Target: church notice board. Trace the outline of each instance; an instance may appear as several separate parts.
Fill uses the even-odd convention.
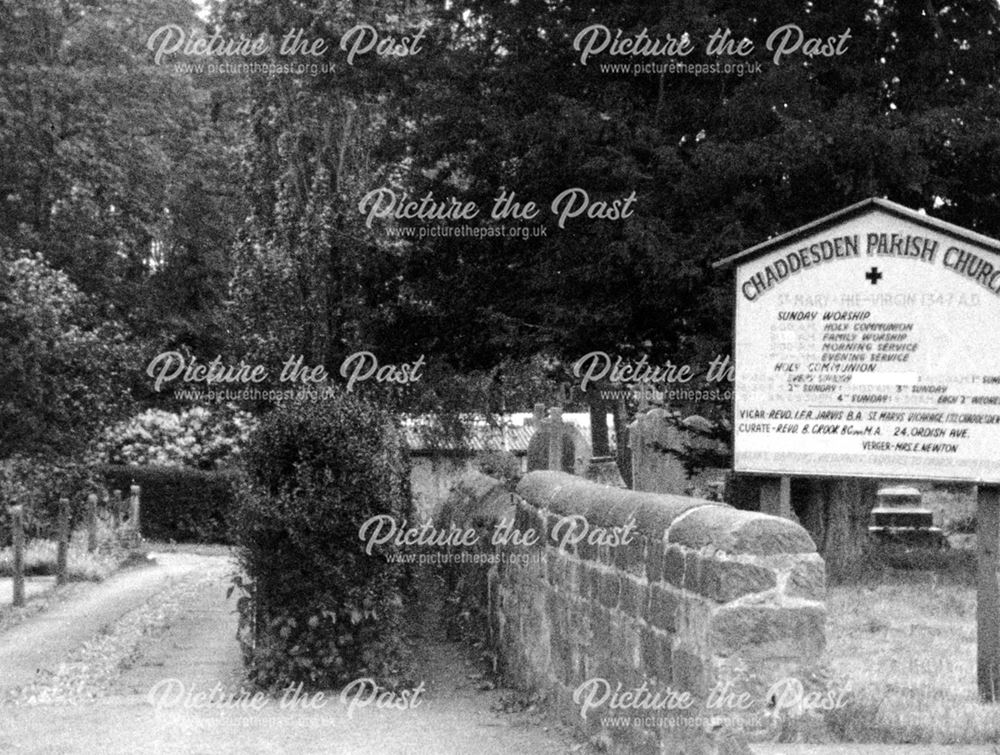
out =
[[[883,200],[872,198],[715,264],[736,266],[734,444],[734,469],[739,472],[780,475],[894,478],[1000,483],[1000,242]]]

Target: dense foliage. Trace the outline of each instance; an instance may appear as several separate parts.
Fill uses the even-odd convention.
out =
[[[367,675],[392,685],[402,668],[401,624],[403,568],[386,560],[399,549],[387,546],[368,555],[359,536],[360,526],[372,515],[389,515],[400,523],[412,515],[407,462],[389,415],[372,404],[346,393],[335,398],[321,403],[284,403],[267,416],[253,435],[244,459],[250,483],[238,498],[233,530],[250,602],[244,615],[251,675],[259,684],[279,686],[300,681],[309,686],[331,686]]]
[[[99,490],[100,480],[91,465],[65,457],[27,456],[18,454],[0,460],[0,521],[0,543],[6,544],[10,539],[9,506],[23,506],[26,533],[28,538],[50,538],[55,536],[59,502],[60,498],[67,498],[71,503],[71,511],[75,521],[83,513],[83,502],[88,494]]]
[[[200,354],[222,347],[222,302],[229,272],[228,249],[235,224],[236,134],[231,107],[240,78],[196,76],[153,63],[145,42],[152,31],[164,24],[196,25],[195,6],[186,0],[90,2],[86,0],[0,0],[0,247],[43,254],[94,302],[103,316],[121,321],[137,336],[160,340],[165,347],[184,342]]]
[[[144,466],[100,465],[95,471],[109,491],[120,490],[126,498],[132,484],[141,487],[141,509],[140,522],[143,538],[160,541],[228,543],[230,534],[230,519],[235,508],[236,492],[241,478],[236,470],[211,471],[172,466]]]
[[[6,257],[0,254],[0,385],[0,460],[13,454],[79,455],[102,424],[120,417],[130,407],[129,372],[135,357],[118,322],[96,318],[90,302],[65,274],[50,267],[40,255]]]

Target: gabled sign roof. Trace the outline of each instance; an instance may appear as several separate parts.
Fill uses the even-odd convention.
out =
[[[907,220],[927,228],[996,252],[1000,254],[1000,241],[938,219],[882,198],[873,197],[852,205],[765,241],[750,248],[715,262],[712,267],[719,268],[746,263],[774,249],[779,248],[838,224],[864,214],[879,212]]]

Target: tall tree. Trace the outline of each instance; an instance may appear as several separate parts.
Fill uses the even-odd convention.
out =
[[[345,4],[282,2],[262,6],[251,2],[228,3],[223,16],[227,33],[265,36],[276,43],[290,30],[301,29],[307,39],[334,40],[325,58],[307,61],[330,66],[329,74],[292,73],[250,80],[249,127],[245,179],[250,190],[250,213],[237,248],[233,290],[235,315],[246,338],[247,353],[272,362],[296,355],[334,371],[346,355],[367,345],[367,325],[397,284],[392,247],[376,244],[356,210],[368,181],[390,174],[392,165],[374,157],[385,128],[383,89],[364,90],[372,75],[346,65],[336,44],[342,34],[366,16]],[[273,56],[271,62],[288,64],[288,60]]]
[[[142,335],[153,337],[172,327],[168,340],[210,341],[219,324],[209,324],[211,307],[220,307],[228,274],[230,209],[206,190],[214,184],[230,185],[227,131],[212,120],[224,88],[169,66],[155,64],[145,42],[154,30],[167,23],[187,27],[199,24],[191,3],[181,0],[152,4],[131,0],[95,4],[84,0],[3,0],[0,4],[0,247],[44,253],[49,263],[62,271],[108,315],[122,319]]]

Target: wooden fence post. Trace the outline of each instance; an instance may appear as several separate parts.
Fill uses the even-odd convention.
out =
[[[97,546],[97,515],[98,497],[96,493],[92,493],[87,496],[87,548],[88,552],[92,552],[96,550]]]
[[[122,491],[119,489],[114,489],[112,496],[112,507],[114,522],[116,529],[122,524],[123,515],[122,506]]]
[[[548,421],[549,431],[548,456],[548,470],[562,471],[563,432],[562,409],[558,407],[552,407],[549,411],[549,417]]]
[[[13,594],[12,605],[17,606],[23,606],[25,601],[24,572],[24,539],[23,506],[17,505],[9,509],[11,518],[13,561]]]
[[[68,555],[70,536],[70,504],[68,498],[60,498],[59,503],[57,539],[57,584],[63,584],[67,581],[68,573]]]
[[[130,504],[129,523],[130,527],[134,529],[137,534],[141,534],[140,516],[141,506],[140,498],[141,492],[141,487],[133,484],[130,488]]]

